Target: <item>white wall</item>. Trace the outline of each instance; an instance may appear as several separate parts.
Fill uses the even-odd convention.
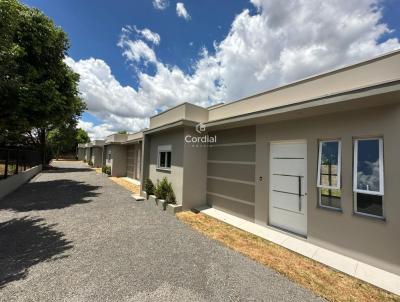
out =
[[[19,172],[18,174],[14,175],[2,180],[0,180],[0,199],[12,192],[22,185],[27,182],[33,177],[39,173],[42,169],[42,165],[39,165],[23,172]]]

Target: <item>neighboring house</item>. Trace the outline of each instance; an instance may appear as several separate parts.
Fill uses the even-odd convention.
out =
[[[104,140],[94,140],[92,143],[91,149],[90,154],[91,152],[91,162],[93,163],[93,167],[98,168],[102,167],[103,161],[103,149],[105,142]]]
[[[400,178],[400,50],[364,62],[315,76],[228,104],[204,108],[185,103],[152,117],[150,121],[150,128],[143,132],[143,170],[142,179],[150,178],[155,182],[165,176],[171,181],[176,194],[177,201],[185,210],[206,204],[260,225],[276,228],[302,236],[308,241],[400,275],[400,204],[397,191]],[[126,161],[127,154],[120,151],[122,159]],[[121,168],[121,174],[126,174],[125,168]],[[109,147],[124,146],[120,143]]]
[[[126,176],[139,181],[140,180],[142,161],[142,139],[143,135],[142,132],[131,134],[112,134],[105,139],[104,152],[104,157],[103,159],[104,165],[111,167],[111,175],[114,176],[121,177]]]
[[[86,143],[85,146],[85,154],[84,159],[87,163],[88,162],[91,160],[92,154],[92,145],[93,147],[92,143]]]
[[[85,145],[87,144],[78,144],[77,149],[77,159],[81,161],[83,161],[85,159],[86,149]]]

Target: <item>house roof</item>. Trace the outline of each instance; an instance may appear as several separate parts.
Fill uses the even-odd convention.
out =
[[[343,97],[335,101],[350,101],[356,95],[360,95],[368,90],[372,93],[376,93],[383,86],[395,88],[400,78],[400,49],[374,58],[316,75],[288,84],[229,103],[204,108],[188,103],[181,104],[150,118],[150,130],[155,130],[182,120],[188,120],[194,122],[200,122],[211,125],[237,119],[241,117],[268,112],[270,114],[275,111],[289,110],[297,110],[299,106],[308,107],[315,101],[328,102],[335,100],[335,96]],[[186,109],[191,108],[192,112]]]

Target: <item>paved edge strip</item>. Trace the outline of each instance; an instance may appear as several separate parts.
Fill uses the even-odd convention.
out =
[[[213,208],[201,208],[199,212],[224,222],[233,226],[279,245],[337,270],[393,293],[400,295],[400,276],[359,261],[324,248],[319,247],[313,244],[275,230],[266,226],[262,226]]]

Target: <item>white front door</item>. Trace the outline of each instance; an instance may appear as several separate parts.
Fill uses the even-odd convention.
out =
[[[284,141],[282,142],[272,142],[270,145],[270,181],[269,204],[269,224],[301,235],[307,236],[307,171],[306,167],[307,163],[307,145],[305,141]]]

